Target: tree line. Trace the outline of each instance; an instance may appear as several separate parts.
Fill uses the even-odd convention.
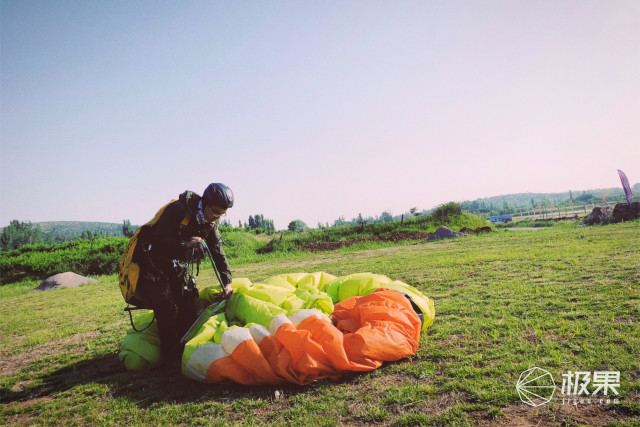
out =
[[[110,237],[126,236],[130,238],[138,227],[131,225],[130,220],[124,220],[122,225],[119,230],[116,224],[103,224],[101,228],[87,229],[80,229],[76,222],[68,226],[58,224],[50,227],[50,231],[45,232],[39,224],[34,224],[29,221],[25,222],[17,220],[12,220],[8,226],[2,229],[0,236],[0,251],[8,251],[18,249],[25,245],[33,245],[44,244],[46,245],[57,244],[79,240],[92,240]],[[99,223],[89,223],[94,225]]]
[[[263,233],[270,234],[274,233],[276,231],[273,219],[266,218],[263,214],[258,214],[254,215],[250,215],[246,221],[238,220],[238,224],[236,228],[229,220],[223,219],[219,220],[218,224],[221,230],[227,229],[228,230],[242,230],[259,234]]]
[[[487,198],[481,198],[470,201],[464,201],[460,203],[463,210],[484,217],[517,213],[521,208],[523,212],[539,209],[549,209],[553,204],[553,208],[565,208],[570,209],[572,201],[574,206],[590,205],[592,204],[599,205],[603,203],[603,194],[609,203],[625,203],[626,201],[622,187],[611,187],[613,188],[594,189],[582,191],[575,191],[569,190],[563,193],[524,193],[504,195]],[[635,198],[640,196],[640,182],[631,187]]]

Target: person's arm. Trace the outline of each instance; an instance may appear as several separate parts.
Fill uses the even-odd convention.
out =
[[[225,293],[231,294],[231,290],[229,286],[232,280],[232,276],[227,258],[223,248],[221,235],[216,225],[205,240],[210,250],[217,269],[220,274]]]

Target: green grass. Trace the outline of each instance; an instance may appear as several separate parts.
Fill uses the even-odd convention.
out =
[[[115,276],[99,276],[100,284],[40,293],[28,292],[39,283],[30,280],[0,287],[0,424],[156,425],[161,424],[209,425],[261,424],[278,425],[468,425],[497,422],[507,425],[522,419],[540,425],[609,423],[638,424],[640,415],[640,222],[634,222],[597,227],[554,226],[533,231],[504,231],[448,241],[400,245],[374,245],[323,253],[268,254],[257,258],[239,256],[230,259],[234,276],[259,281],[279,273],[322,270],[337,275],[366,271],[380,273],[415,286],[435,301],[437,319],[423,336],[416,355],[365,374],[351,374],[336,382],[325,381],[305,387],[291,385],[258,387],[200,384],[161,368],[145,373],[129,373],[120,368],[116,354],[128,322]],[[620,404],[567,411],[559,401],[535,409],[521,403],[514,387],[521,372],[533,366],[547,369],[559,383],[567,370],[612,370],[621,372]],[[212,271],[205,268],[198,279],[199,288],[214,282]],[[587,410],[595,411],[595,418],[587,418]],[[275,390],[281,391],[281,399],[274,398]]]

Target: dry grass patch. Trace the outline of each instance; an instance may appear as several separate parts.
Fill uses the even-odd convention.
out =
[[[533,407],[522,404],[517,405],[511,405],[501,409],[501,415],[496,417],[487,416],[486,412],[478,411],[471,412],[467,415],[475,425],[482,426],[512,426],[516,427],[527,426],[546,426],[569,425],[578,423],[596,427],[608,425],[617,419],[612,416],[614,411],[607,405],[556,405],[552,406]]]
[[[65,353],[74,353],[78,354],[87,350],[85,344],[96,339],[99,335],[99,331],[91,331],[83,333],[75,334],[69,337],[51,342],[49,342],[23,352],[9,356],[3,357],[0,361],[0,375],[9,375],[17,372],[24,368],[39,358],[45,355],[50,356]]]

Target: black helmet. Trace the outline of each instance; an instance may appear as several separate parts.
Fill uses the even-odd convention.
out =
[[[234,203],[234,198],[233,193],[230,188],[225,185],[221,183],[212,183],[204,190],[203,197],[204,201],[208,204],[212,204],[226,208],[232,208]]]

